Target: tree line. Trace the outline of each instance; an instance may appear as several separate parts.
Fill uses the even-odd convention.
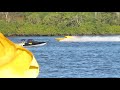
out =
[[[11,35],[86,35],[109,34],[120,34],[120,12],[0,12],[0,32],[1,32],[6,35],[10,36]]]

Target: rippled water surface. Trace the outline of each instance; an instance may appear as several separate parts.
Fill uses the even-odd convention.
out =
[[[9,37],[13,42],[17,42],[21,40],[22,39],[32,39],[40,41],[46,41],[47,43],[46,45],[37,47],[30,47],[26,49],[30,50],[33,53],[40,66],[40,73],[38,77],[39,78],[103,78],[116,77],[120,78],[120,44],[119,40],[118,42],[110,41],[112,42],[59,42],[54,39],[57,37],[50,36],[52,37],[44,36],[36,36],[32,37]]]

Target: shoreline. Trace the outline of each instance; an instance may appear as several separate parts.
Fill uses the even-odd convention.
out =
[[[76,34],[78,35],[72,34],[64,34],[60,35],[62,34],[54,35],[44,35],[36,34],[30,35],[32,34],[28,34],[24,35],[26,34],[22,35],[16,34],[10,35],[6,35],[5,33],[5,36],[9,37],[22,36],[27,36],[25,37],[30,36],[111,36],[120,35],[120,34]]]

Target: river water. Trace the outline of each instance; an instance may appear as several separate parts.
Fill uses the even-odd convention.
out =
[[[118,40],[115,39],[119,39],[118,36],[112,36],[112,42],[109,37],[108,39],[107,37],[108,41],[99,41],[99,36],[97,39],[93,37],[94,43],[93,41],[83,42],[79,41],[79,40],[75,42],[70,41],[64,42],[59,42],[54,39],[60,36],[55,37],[55,36],[48,37],[50,36],[32,36],[27,37],[7,37],[14,42],[17,42],[21,40],[22,39],[32,39],[40,41],[44,41],[48,43],[47,44],[43,46],[35,47],[28,47],[27,49],[31,51],[34,55],[36,59],[40,66],[40,72],[38,78],[117,78],[115,77],[120,78],[120,41]],[[88,36],[87,38],[92,38]]]

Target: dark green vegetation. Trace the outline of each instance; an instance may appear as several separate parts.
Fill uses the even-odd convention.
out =
[[[91,34],[94,35],[100,34],[98,35],[113,34],[120,34],[120,13],[118,12],[0,12],[0,32],[8,36],[15,35],[86,35],[84,34],[91,35]]]

